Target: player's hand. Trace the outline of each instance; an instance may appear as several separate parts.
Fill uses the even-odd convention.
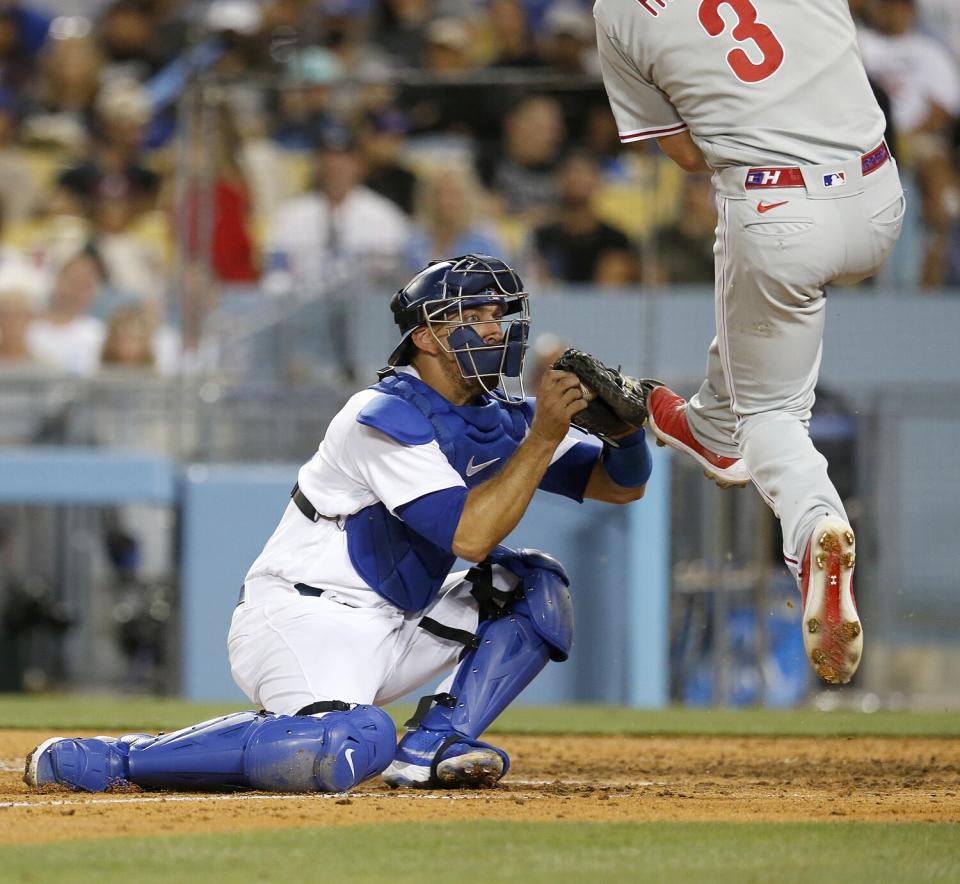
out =
[[[544,372],[539,386],[536,399],[536,408],[530,433],[556,445],[564,438],[569,430],[571,418],[588,406],[579,378],[573,373],[551,369]]]

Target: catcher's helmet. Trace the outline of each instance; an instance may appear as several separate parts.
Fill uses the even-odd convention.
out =
[[[504,384],[504,378],[517,378],[521,376],[529,328],[528,296],[517,273],[500,259],[485,255],[467,255],[430,263],[393,296],[390,304],[394,319],[401,332],[401,339],[388,359],[390,366],[408,364],[416,349],[410,337],[416,328],[425,325],[433,330],[440,326],[456,326],[440,345],[456,356],[463,377],[478,379],[488,393],[506,401],[506,396],[495,391]],[[464,320],[464,309],[493,303],[501,307],[503,317],[512,316],[499,341],[494,343],[485,342],[472,326],[482,323]]]

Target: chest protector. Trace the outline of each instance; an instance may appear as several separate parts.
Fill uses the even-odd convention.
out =
[[[463,479],[468,489],[490,478],[521,444],[534,414],[531,405],[524,401],[510,407],[484,396],[479,404],[456,406],[413,375],[405,374],[388,377],[370,388],[405,403],[376,399],[359,413],[358,420],[405,444],[424,444],[434,438],[451,465]],[[347,518],[345,526],[351,563],[363,580],[382,597],[404,611],[420,611],[435,599],[457,557],[414,531],[378,501]]]

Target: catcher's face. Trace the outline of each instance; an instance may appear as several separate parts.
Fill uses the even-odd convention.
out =
[[[452,345],[449,339],[458,329],[471,328],[481,340],[484,346],[498,347],[502,345],[504,336],[502,324],[503,308],[497,304],[484,304],[461,309],[451,310],[443,319],[431,321],[429,327],[440,347],[439,355],[446,377],[460,389],[472,397],[488,390],[499,383],[499,374],[467,376],[461,363],[457,356],[458,348]]]

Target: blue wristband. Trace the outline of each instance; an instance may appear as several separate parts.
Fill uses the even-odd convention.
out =
[[[646,442],[644,430],[640,428],[637,432],[617,440],[619,447],[615,448],[605,443],[601,457],[605,470],[612,481],[622,487],[634,488],[645,485],[652,473],[652,457]]]

